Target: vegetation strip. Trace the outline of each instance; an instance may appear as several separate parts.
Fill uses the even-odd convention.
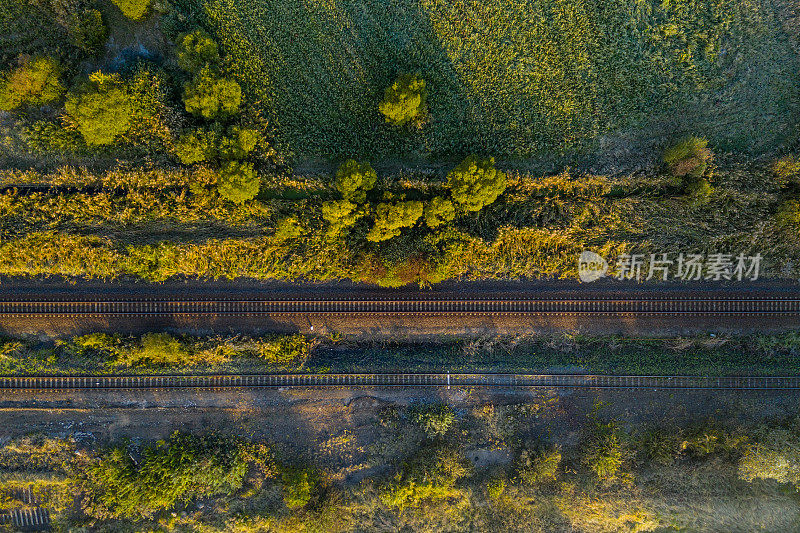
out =
[[[59,376],[0,377],[0,389],[42,390],[83,389],[239,388],[264,387],[371,387],[437,387],[448,386],[579,388],[658,389],[730,389],[753,390],[800,390],[800,376],[735,376],[719,377],[697,376],[627,376],[572,374],[552,374],[548,375],[522,374],[408,373],[340,374],[272,374],[216,375]]]

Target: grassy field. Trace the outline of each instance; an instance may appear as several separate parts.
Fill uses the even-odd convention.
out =
[[[717,149],[756,153],[767,151],[793,135],[800,95],[800,61],[779,17],[782,3],[763,0],[602,0],[494,0],[490,1],[442,0],[300,0],[262,1],[207,0],[204,4],[207,24],[220,41],[233,73],[276,119],[283,143],[298,155],[431,156],[477,152],[510,157],[594,147],[600,138],[622,131],[649,138],[693,132],[707,136]],[[383,91],[399,72],[420,72],[429,87],[430,120],[420,131],[399,132],[382,123],[377,107]]]

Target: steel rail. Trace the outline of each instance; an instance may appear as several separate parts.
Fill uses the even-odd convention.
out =
[[[732,376],[716,377],[704,376],[556,374],[464,373],[346,373],[312,374],[291,373],[287,374],[226,374],[204,375],[123,375],[45,376],[0,376],[0,390],[50,391],[55,390],[107,390],[206,389],[288,388],[293,387],[321,388],[326,387],[466,387],[587,389],[649,389],[714,390],[800,390],[800,376]]]
[[[800,298],[770,297],[675,297],[659,296],[635,298],[567,298],[449,299],[278,299],[166,299],[150,298],[109,300],[0,300],[0,317],[119,316],[247,316],[270,315],[450,315],[644,315],[662,316],[666,315],[783,316],[800,316]]]

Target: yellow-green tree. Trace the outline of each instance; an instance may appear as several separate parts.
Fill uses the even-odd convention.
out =
[[[183,69],[189,72],[195,72],[201,69],[206,64],[216,65],[220,60],[217,43],[202,29],[198,29],[190,33],[183,35],[179,40],[176,53],[177,54],[179,66]]]
[[[377,180],[377,175],[375,171],[368,162],[359,162],[349,159],[341,164],[336,173],[336,187],[342,195],[345,200],[357,203],[365,203],[367,192],[373,188]]]
[[[374,242],[384,241],[401,234],[401,228],[412,226],[423,214],[423,206],[422,202],[416,201],[404,201],[406,202],[384,203],[378,204],[376,211],[376,218],[374,226],[367,235],[367,240]]]
[[[434,197],[424,206],[424,216],[426,224],[430,227],[434,228],[451,221],[455,218],[455,208],[452,201],[448,199],[440,197]]]
[[[221,196],[235,203],[242,203],[253,198],[258,194],[260,187],[260,181],[251,163],[246,162],[230,161],[221,168],[219,175],[218,190]]]
[[[60,70],[58,63],[54,59],[47,57],[36,57],[25,62],[16,68],[4,73],[0,77],[0,109],[8,111],[24,105],[36,106],[45,104],[59,98],[65,89],[59,82]]]
[[[242,97],[241,86],[235,81],[221,77],[212,67],[206,65],[196,74],[193,80],[184,86],[183,98],[186,110],[191,113],[209,119],[214,119],[231,115],[238,112]]]
[[[150,4],[150,0],[111,0],[122,12],[125,16],[133,20],[142,20],[149,11]]]
[[[501,193],[505,190],[507,181],[505,173],[496,169],[494,158],[482,159],[471,154],[447,175],[447,184],[450,189],[454,201],[465,211],[477,211],[494,202]]]
[[[132,118],[136,108],[126,89],[117,76],[113,75],[106,75],[98,72],[90,76],[89,82],[80,90],[68,96],[65,106],[68,114],[75,122],[79,131],[88,145],[105,145],[113,143],[119,136],[127,132],[132,124]]]
[[[413,74],[401,74],[392,85],[385,90],[384,99],[379,105],[379,109],[388,123],[397,126],[401,126],[418,117],[424,108],[426,100],[425,80]]]

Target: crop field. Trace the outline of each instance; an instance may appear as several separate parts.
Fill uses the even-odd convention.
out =
[[[432,157],[474,152],[514,158],[552,152],[596,149],[601,139],[623,132],[635,141],[691,132],[707,137],[718,150],[762,154],[794,136],[800,93],[800,59],[783,21],[783,0],[424,0],[206,0],[204,22],[219,41],[235,76],[278,124],[280,141],[297,155],[309,156]],[[399,72],[417,72],[427,81],[429,114],[426,124],[410,132],[383,124],[376,104]]]

